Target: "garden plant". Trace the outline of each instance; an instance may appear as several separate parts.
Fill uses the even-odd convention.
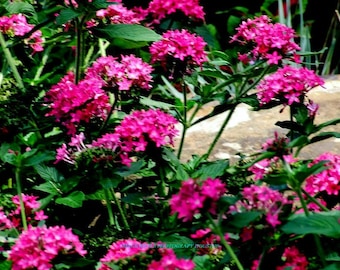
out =
[[[206,23],[204,9],[197,0],[151,0],[147,6],[129,8],[121,0],[19,1],[0,0],[0,143],[0,269],[101,269],[163,269],[200,270],[219,269],[334,270],[340,268],[340,216],[339,201],[340,179],[340,154],[327,152],[308,160],[301,158],[300,153],[305,147],[340,134],[331,129],[340,119],[333,119],[317,125],[318,103],[308,98],[308,93],[325,82],[306,64],[307,53],[301,51],[300,41],[304,38],[297,31],[265,13],[241,17],[233,35],[229,37],[229,48],[221,51],[214,25]],[[226,159],[213,159],[211,155],[237,107],[243,103],[255,111],[277,108],[289,112],[290,118],[275,124],[287,132],[265,139],[255,154],[240,153],[236,163]],[[189,128],[223,113],[226,117],[205,155],[193,155],[187,161],[182,157]],[[198,112],[208,103],[214,109],[205,115]]]

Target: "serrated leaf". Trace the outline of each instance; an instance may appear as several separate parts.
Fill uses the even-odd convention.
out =
[[[37,15],[35,10],[33,6],[30,4],[26,2],[10,2],[6,7],[7,11],[11,14],[17,14],[21,13],[26,14],[32,16],[35,21],[37,21]]]
[[[56,23],[59,25],[60,25],[64,24],[73,19],[79,16],[81,13],[78,12],[74,10],[69,8],[70,9],[66,9],[62,10],[56,19]]]
[[[60,191],[58,187],[54,184],[50,183],[52,182],[47,182],[42,184],[41,184],[37,186],[34,186],[33,189],[37,190],[51,194],[52,194],[56,195],[60,193]]]
[[[79,191],[74,191],[66,197],[61,198],[57,198],[55,202],[58,204],[60,204],[73,208],[78,208],[82,206],[83,202],[85,199],[85,195],[83,192]]]
[[[103,28],[96,28],[95,30],[105,34],[109,37],[114,39],[115,38],[120,38],[135,41],[148,41],[152,42],[157,41],[161,39],[161,36],[154,31],[150,29],[140,25],[130,24],[116,24],[112,25],[109,25]]]
[[[193,173],[192,177],[195,178],[207,179],[208,177],[215,178],[220,176],[224,174],[225,170],[229,167],[229,162],[225,160],[220,160],[207,164],[202,164],[201,168],[200,168]]]
[[[34,166],[34,168],[36,171],[40,176],[40,177],[46,181],[59,182],[64,180],[64,176],[55,168],[53,167],[49,167],[45,165],[38,165]]]
[[[50,153],[44,152],[46,153],[38,153],[33,156],[32,156],[28,158],[24,159],[23,165],[27,167],[34,166],[46,161],[50,161],[55,159],[54,155],[53,155]]]
[[[330,211],[332,212],[314,213],[308,216],[299,216],[289,221],[284,225],[281,228],[282,231],[287,234],[296,234],[300,235],[311,234],[315,234],[327,236],[327,237],[340,238],[340,225],[339,221],[340,217],[340,211]]]

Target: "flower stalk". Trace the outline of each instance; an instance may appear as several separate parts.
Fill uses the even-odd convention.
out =
[[[21,215],[22,223],[24,230],[27,230],[28,226],[27,225],[27,220],[26,216],[25,207],[23,200],[22,193],[21,174],[21,170],[20,167],[16,167],[15,172],[15,176],[16,182],[17,192],[19,199],[20,207],[20,211]]]

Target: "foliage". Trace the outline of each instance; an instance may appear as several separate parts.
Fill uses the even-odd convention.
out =
[[[292,28],[278,23],[267,14],[228,22],[236,33],[230,40],[232,48],[221,51],[214,26],[205,24],[199,1],[152,1],[148,8],[129,9],[120,1],[9,1],[3,0],[0,10],[0,41],[2,57],[0,79],[0,168],[1,176],[0,231],[0,269],[272,269],[336,269],[339,263],[339,222],[340,156],[333,153],[325,153],[313,159],[302,159],[299,154],[307,146],[331,137],[339,138],[340,134],[328,129],[339,123],[340,119],[332,119],[323,123],[316,123],[318,105],[306,96],[316,86],[323,84],[323,80],[301,62],[301,48],[294,39],[296,33]],[[240,160],[234,164],[227,160],[211,160],[210,155],[239,104],[247,104],[255,111],[266,110],[277,106],[290,111],[290,118],[275,124],[288,130],[284,136],[276,134],[265,142],[261,150],[251,155],[240,154]],[[193,155],[190,160],[183,161],[182,154],[188,129],[210,118],[226,112],[226,117],[205,155]],[[213,110],[205,115],[198,114],[205,104],[214,104]],[[273,1],[265,1],[262,8],[265,12]]]

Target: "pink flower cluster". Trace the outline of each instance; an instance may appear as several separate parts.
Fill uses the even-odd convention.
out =
[[[160,62],[163,67],[165,67],[171,59],[176,59],[182,61],[186,65],[188,65],[188,69],[194,66],[200,66],[208,60],[206,53],[204,50],[205,46],[207,45],[203,38],[187,31],[185,28],[181,30],[169,30],[162,35],[162,39],[151,44],[150,48],[151,58],[151,63]]]
[[[291,105],[294,103],[301,103],[301,98],[305,96],[305,94],[313,88],[324,84],[324,81],[319,77],[313,71],[303,67],[301,68],[297,68],[290,66],[285,66],[279,69],[274,73],[267,76],[261,81],[257,88],[258,92],[257,96],[261,103],[261,104],[265,104],[269,102],[274,99],[280,100],[285,104]]]
[[[117,86],[119,90],[129,90],[134,87],[146,90],[149,90],[151,87],[152,78],[151,74],[153,70],[152,66],[143,61],[142,59],[131,54],[126,56],[122,55],[119,61],[115,58],[111,56],[102,57],[98,58],[86,72],[86,79],[95,78],[101,77],[103,86],[108,87],[115,87]]]
[[[103,86],[103,80],[97,77],[88,77],[85,79],[80,81],[77,86],[74,82],[74,74],[71,72],[62,78],[60,82],[52,87],[46,94],[45,101],[49,103],[48,105],[51,110],[45,116],[53,116],[68,129],[68,134],[75,134],[77,125],[82,122],[88,122],[94,118],[98,118],[105,119],[110,108],[109,97],[102,88]]]
[[[197,20],[204,20],[205,14],[203,10],[203,7],[199,5],[199,0],[152,0],[149,4],[147,11],[152,14],[153,20],[152,24],[160,24],[162,19],[166,18],[166,16],[180,11],[189,18]]]
[[[230,42],[237,42],[243,45],[247,45],[249,44],[254,48],[250,50],[250,52],[246,54],[240,54],[239,58],[242,62],[247,63],[251,61],[255,61],[258,59],[266,59],[269,64],[279,64],[280,61],[288,56],[294,55],[294,59],[297,63],[299,60],[296,54],[296,50],[300,50],[300,47],[296,43],[292,41],[296,35],[294,30],[282,24],[278,23],[273,24],[268,16],[264,15],[252,19],[248,19],[242,22],[240,26],[236,28],[237,32],[232,38]]]
[[[183,220],[184,222],[191,221],[194,215],[200,212],[203,208],[207,208],[208,211],[213,214],[216,214],[216,204],[222,195],[226,192],[226,188],[224,183],[222,183],[220,179],[215,179],[209,178],[200,185],[197,180],[191,179],[182,182],[182,184],[179,193],[172,196],[169,202],[171,209],[171,214],[178,213],[178,218]]]
[[[122,1],[114,1],[118,3],[110,5],[105,9],[101,9],[96,12],[96,16],[100,19],[106,21],[104,22],[109,22],[112,24],[139,24],[142,19],[144,19],[140,14],[126,8],[121,2]]]
[[[169,144],[173,145],[174,139],[178,132],[175,126],[177,124],[177,120],[172,116],[158,109],[155,110],[151,109],[146,111],[147,110],[133,111],[130,115],[126,116],[116,128],[114,133],[108,133],[89,144],[84,144],[85,137],[83,133],[74,136],[68,146],[64,144],[57,150],[56,163],[62,160],[71,164],[75,164],[78,156],[83,152],[90,148],[104,149],[111,151],[116,155],[119,155],[123,164],[129,166],[132,161],[130,155],[137,152],[141,152],[145,151],[149,143],[153,142],[156,147],[164,146]]]
[[[319,173],[309,176],[306,180],[305,189],[310,195],[314,196],[321,192],[325,192],[329,195],[338,195],[340,188],[340,155],[326,152],[322,154],[315,159],[313,161],[310,165],[316,164],[322,161],[328,161],[324,165],[327,169]]]
[[[9,17],[5,16],[0,17],[0,31],[5,34],[9,36],[19,36],[21,37],[30,32],[34,27],[34,25],[29,24],[26,19],[26,17],[22,14],[13,14]],[[24,39],[24,42],[29,45],[33,50],[34,52],[38,52],[43,51],[42,42],[43,44],[42,33],[40,30],[36,30],[38,31],[33,32],[29,37]]]
[[[122,260],[131,259],[136,256],[146,253],[150,246],[148,243],[144,243],[140,242],[135,239],[121,239],[123,240],[118,240],[118,241],[111,244],[107,253],[100,261],[102,264],[99,270],[108,270],[112,269],[110,267],[106,265],[106,263],[115,262]]]
[[[141,152],[145,151],[149,143],[153,142],[157,148],[169,144],[173,145],[174,139],[178,132],[175,126],[178,122],[174,117],[158,109],[150,109],[146,110],[135,111],[131,114],[127,116],[121,121],[120,125],[115,128],[114,134],[105,134],[103,137],[92,143],[93,146],[112,150],[113,152],[118,146],[121,152],[121,157],[123,164],[128,165],[132,162],[128,155],[133,152]],[[114,144],[118,141],[118,145]]]
[[[12,201],[16,206],[15,210],[10,211],[7,216],[4,211],[0,207],[0,230],[5,229],[15,228],[20,230],[22,229],[21,210],[19,197],[20,196],[16,195],[12,197]],[[46,220],[48,217],[45,215],[43,210],[38,210],[41,204],[37,200],[38,197],[30,195],[21,194],[24,205],[26,217],[26,221],[30,224],[35,224],[42,220]]]
[[[148,265],[147,270],[165,270],[163,269],[172,270],[193,270],[195,269],[195,265],[193,261],[189,259],[179,259],[177,258],[175,253],[172,249],[166,248],[161,248],[157,251],[161,254],[161,259],[158,261],[153,261]]]
[[[156,252],[153,250],[149,250],[156,247],[165,246],[161,243],[144,243],[139,241],[135,239],[122,239],[115,242],[111,245],[108,252],[100,261],[102,264],[98,270],[108,270],[112,269],[106,263],[119,263],[120,260],[130,260],[137,256],[142,256],[148,252],[153,255]],[[158,270],[162,269],[175,270],[194,270],[195,264],[191,260],[183,259],[178,259],[172,249],[164,248],[158,248],[157,251],[158,255],[160,255],[160,261],[153,260],[147,267],[148,270]]]
[[[300,270],[304,270],[308,269],[308,265],[309,263],[307,259],[304,255],[304,254],[299,251],[295,246],[293,246],[285,248],[282,258],[285,262],[284,265],[276,267],[276,270],[283,270],[287,269]]]
[[[222,246],[220,243],[220,237],[217,235],[213,234],[210,228],[205,228],[207,229],[200,229],[195,232],[195,233],[190,235],[191,239],[196,239],[200,241],[197,245],[196,248],[196,253],[199,255],[209,254],[210,255],[215,255],[215,256],[220,254],[222,250]],[[224,238],[228,241],[230,235],[226,234],[225,234]]]
[[[59,255],[64,254],[77,254],[84,256],[87,252],[83,249],[83,245],[79,240],[78,236],[74,235],[70,229],[67,229],[63,226],[55,226],[53,227],[31,227],[21,233],[15,244],[13,245],[9,254],[9,260],[13,262],[12,269],[15,270],[29,269],[48,270],[53,268],[52,260]]]
[[[236,202],[234,205],[230,206],[229,211],[231,213],[240,213],[246,211],[261,211],[266,216],[266,220],[273,228],[282,223],[279,219],[279,215],[283,206],[287,204],[291,204],[291,201],[289,200],[282,194],[279,191],[271,189],[270,187],[264,185],[260,186],[252,185],[244,188],[242,192],[242,199]]]

